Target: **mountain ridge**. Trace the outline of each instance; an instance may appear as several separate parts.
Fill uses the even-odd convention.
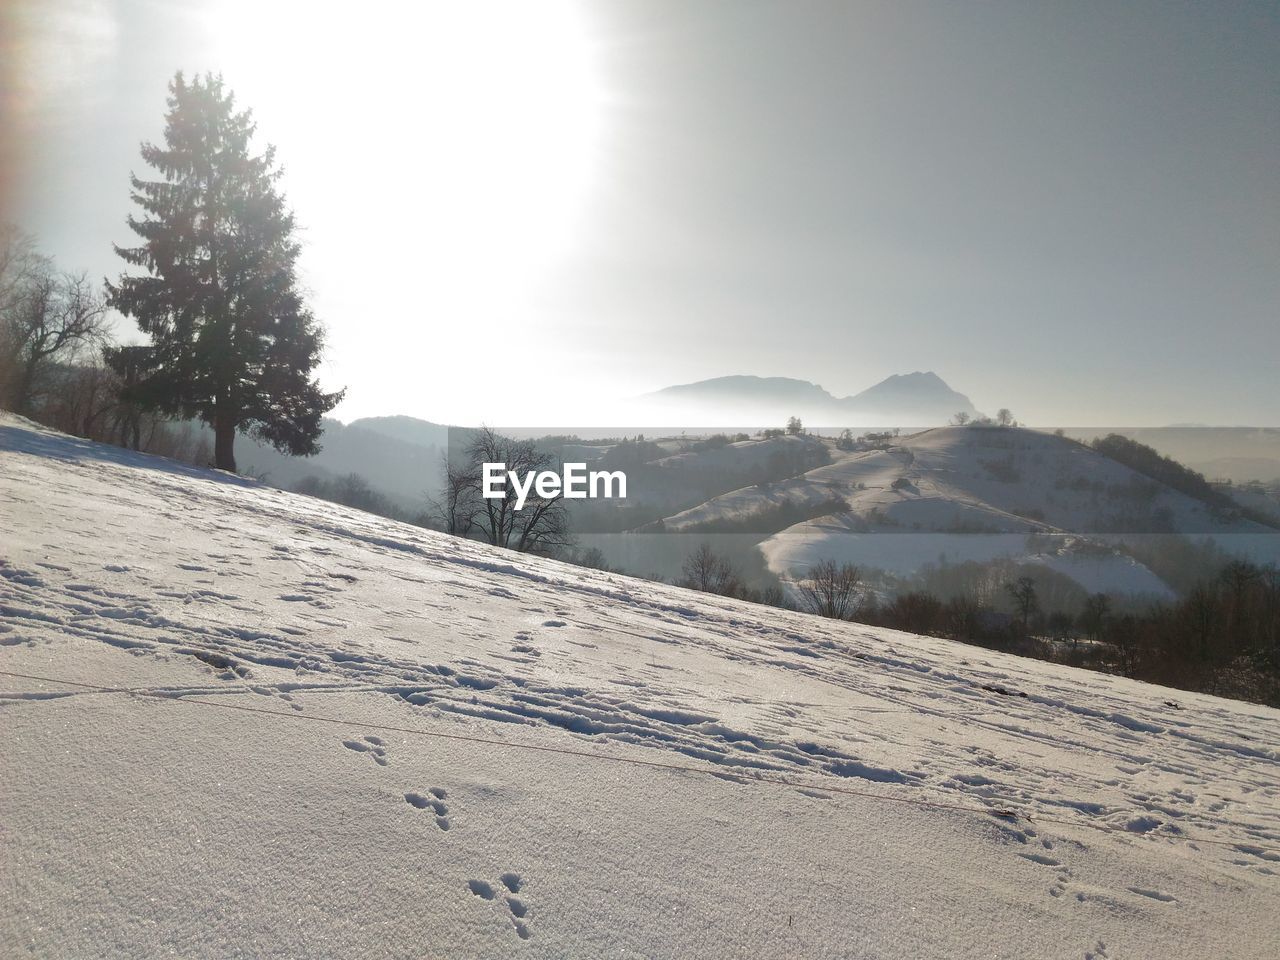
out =
[[[910,422],[914,425],[934,425],[944,423],[959,412],[976,418],[981,415],[968,396],[953,389],[933,371],[915,371],[910,373],[892,375],[855,394],[838,397],[814,382],[796,378],[747,375],[730,375],[666,387],[645,395],[641,400],[669,407],[681,405],[685,413],[701,413],[705,408],[728,404],[746,416],[769,416],[774,418],[797,415],[813,420],[830,419],[834,425],[850,419],[881,424],[896,421]]]

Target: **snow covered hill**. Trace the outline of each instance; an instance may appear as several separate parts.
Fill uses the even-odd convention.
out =
[[[472,957],[1274,957],[1280,927],[1280,713],[899,633],[827,621],[485,548],[215,473],[72,439],[0,416],[0,956]]]
[[[1087,591],[1123,592],[1169,598],[1172,592],[1154,573],[1132,559],[1100,547],[1111,535],[1162,532],[1215,537],[1234,546],[1242,537],[1266,556],[1280,556],[1280,535],[1246,518],[1228,516],[1069,439],[1024,428],[940,427],[894,440],[887,448],[836,454],[836,461],[782,482],[745,486],[664,519],[667,532],[695,532],[729,520],[749,531],[752,516],[767,517],[781,505],[818,505],[843,500],[849,510],[795,523],[771,534],[761,547],[771,569],[782,577],[799,576],[815,561],[828,558],[906,574],[945,555],[950,562],[1011,557],[1047,565],[1079,582]],[[1050,552],[1028,553],[1027,534],[1049,534]]]

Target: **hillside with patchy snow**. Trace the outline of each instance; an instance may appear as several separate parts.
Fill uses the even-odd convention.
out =
[[[828,621],[485,548],[229,476],[77,440],[0,416],[0,956],[621,957],[1268,958],[1280,940],[1280,712],[885,630]],[[915,458],[947,456],[921,442]],[[956,465],[955,489],[976,482]]]

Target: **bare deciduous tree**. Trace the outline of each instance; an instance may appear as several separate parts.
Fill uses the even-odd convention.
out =
[[[739,578],[730,561],[715,553],[710,544],[703,542],[682,564],[682,575],[679,585],[693,589],[725,596],[735,596],[740,590]]]
[[[931,635],[939,628],[946,614],[943,604],[934,595],[922,590],[911,590],[897,595],[889,606],[889,616],[897,629],[922,635]]]
[[[803,606],[811,613],[840,620],[851,620],[862,605],[863,598],[861,570],[853,564],[837,564],[833,559],[823,559],[809,569],[807,578],[797,584]]]
[[[464,538],[470,537],[482,508],[479,484],[480,476],[472,467],[471,461],[453,462],[447,452],[442,455],[443,491],[439,499],[432,501],[430,514],[447,534]]]
[[[113,419],[119,416],[118,379],[99,354],[80,363],[60,368],[56,377],[51,377],[51,391],[57,394],[56,401],[46,404],[43,419],[59,430],[91,439],[108,439],[112,433]]]
[[[1031,616],[1038,610],[1038,599],[1034,580],[1028,576],[1022,576],[1006,586],[1011,597],[1020,621],[1023,633],[1029,632]]]
[[[606,572],[612,572],[613,568],[611,567],[605,554],[599,547],[592,546],[586,549],[574,557],[573,562],[580,566]]]
[[[949,634],[957,639],[967,642],[977,636],[985,608],[981,600],[973,593],[966,593],[953,597],[946,605],[944,615]]]
[[[558,469],[559,464],[552,455],[538,449],[533,440],[516,440],[502,435],[487,427],[481,427],[459,457],[445,457],[444,470],[445,489],[441,500],[433,504],[435,514],[447,531],[458,536],[474,536],[496,545],[523,552],[551,554],[572,545],[567,509],[561,493],[545,498],[531,488],[522,509],[516,510],[517,495],[508,483],[501,498],[482,497],[482,472],[484,463],[500,463],[520,475]]]
[[[74,361],[83,351],[101,346],[105,340],[107,324],[104,302],[85,276],[57,272],[50,260],[35,253],[29,238],[9,228],[0,239],[0,399],[8,408],[23,414],[31,413],[37,400],[51,390],[50,371],[59,364]]]
[[[1104,593],[1094,593],[1086,599],[1079,617],[1079,621],[1089,640],[1100,643],[1110,612],[1111,603],[1109,597]]]

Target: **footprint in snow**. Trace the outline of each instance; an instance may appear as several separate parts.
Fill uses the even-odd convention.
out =
[[[1040,847],[1039,852],[1034,849],[1016,852],[1018,856],[1032,863],[1053,869],[1056,875],[1054,881],[1048,889],[1050,896],[1057,898],[1067,892],[1072,875],[1070,867],[1061,860],[1050,854],[1054,846],[1053,842],[1047,838],[1039,837],[1034,829],[1027,827],[1019,828],[998,823],[999,831],[1007,838],[1030,847]],[[1083,896],[1077,894],[1077,899],[1084,900]]]
[[[295,697],[291,694],[280,690],[269,685],[250,685],[249,688],[253,693],[270,698],[278,698],[282,700],[292,709],[299,712],[303,711],[303,706],[299,703],[295,701]]]
[[[1018,855],[1025,859],[1038,864],[1053,867],[1061,866],[1061,861],[1046,855],[1035,853],[1021,853]]]
[[[487,902],[497,902],[500,896],[518,936],[526,940],[530,938],[531,932],[526,921],[529,911],[529,907],[525,900],[517,895],[523,887],[523,881],[520,875],[514,872],[506,872],[498,879],[498,885],[484,880],[472,879],[467,882],[468,888],[473,895]]]
[[[1147,888],[1137,887],[1129,887],[1130,892],[1145,897],[1158,901],[1166,903],[1173,903],[1177,902],[1176,898],[1169,894],[1160,891]]]
[[[407,792],[404,796],[406,802],[415,809],[424,810],[430,810],[434,815],[437,826],[443,831],[448,831],[450,827],[450,822],[447,815],[449,809],[445,801],[448,795],[444,789],[434,787],[429,789],[425,795],[417,792]]]
[[[387,766],[385,741],[381,738],[376,736],[367,736],[360,740],[344,740],[343,745],[352,751],[369,754],[376,763],[381,766]]]
[[[540,657],[541,653],[537,648],[532,645],[532,635],[529,631],[521,630],[516,633],[513,638],[515,642],[511,648],[512,652],[523,654],[529,657],[534,658]]]

